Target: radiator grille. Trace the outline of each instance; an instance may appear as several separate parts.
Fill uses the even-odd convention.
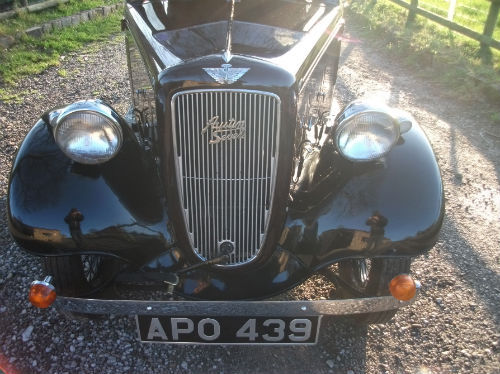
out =
[[[280,121],[280,101],[276,95],[257,91],[235,90],[202,90],[183,92],[174,96],[172,100],[173,132],[178,184],[184,211],[185,224],[193,250],[201,259],[210,259],[219,256],[221,244],[234,248],[230,256],[230,265],[244,264],[257,256],[265,237],[274,190]]]

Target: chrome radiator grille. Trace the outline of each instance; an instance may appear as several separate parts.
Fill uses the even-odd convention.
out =
[[[245,264],[257,255],[265,238],[274,191],[280,122],[280,100],[276,95],[264,92],[243,90],[200,90],[183,92],[173,96],[172,103],[173,136],[177,175],[186,227],[193,250],[201,259],[209,259],[219,256],[223,248],[231,250],[230,265]]]

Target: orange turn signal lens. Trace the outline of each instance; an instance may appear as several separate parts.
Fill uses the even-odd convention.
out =
[[[405,301],[409,301],[415,296],[416,292],[416,285],[413,279],[407,274],[400,274],[395,277],[390,281],[389,285],[389,289],[393,297],[398,300]]]
[[[29,301],[35,306],[39,308],[47,308],[52,305],[56,298],[56,294],[55,289],[50,283],[43,281],[34,281],[31,285],[29,293]]]

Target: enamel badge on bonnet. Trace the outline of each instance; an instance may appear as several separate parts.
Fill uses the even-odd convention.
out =
[[[203,68],[215,81],[221,84],[231,84],[237,81],[250,69],[248,68],[232,68],[232,64],[221,64],[221,68]]]

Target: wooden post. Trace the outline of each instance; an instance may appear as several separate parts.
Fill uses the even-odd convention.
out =
[[[411,0],[406,25],[406,27],[408,27],[414,22],[416,15],[416,11],[418,7],[418,0]]]
[[[453,20],[455,12],[456,6],[456,1],[458,0],[450,0],[450,4],[449,6],[447,19],[451,21]]]
[[[500,10],[500,0],[490,0],[491,2],[487,18],[485,24],[484,28],[483,35],[489,37],[487,38],[492,38],[494,30],[496,25]],[[489,45],[484,42],[481,42],[481,46],[480,51],[482,55],[490,55],[491,53]]]

